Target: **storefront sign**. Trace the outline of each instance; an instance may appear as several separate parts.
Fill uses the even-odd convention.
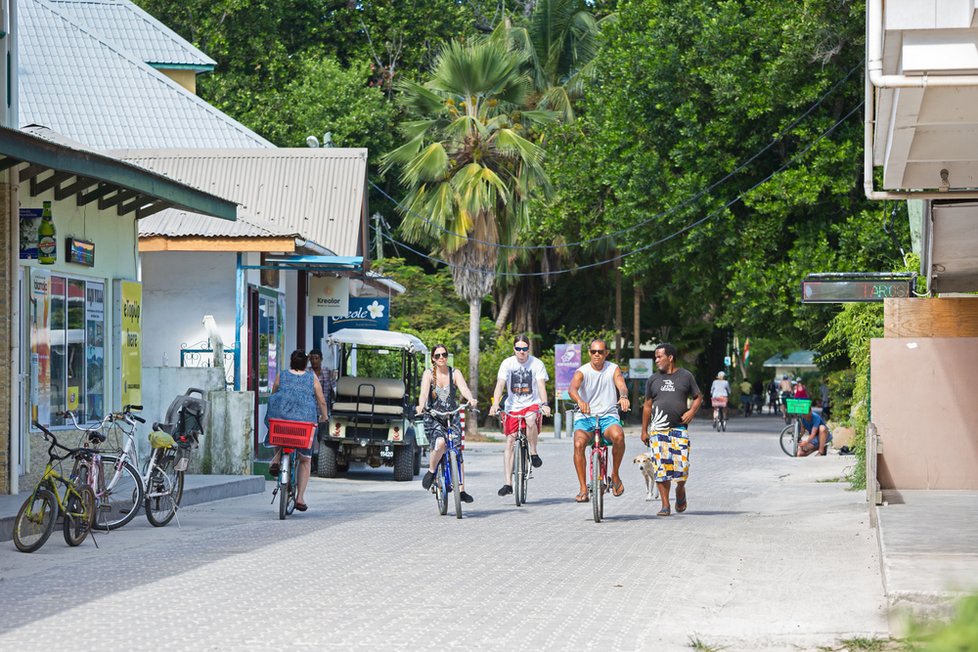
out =
[[[308,312],[310,316],[344,317],[350,312],[349,279],[344,277],[335,277],[329,276],[317,277],[310,277],[309,284]]]
[[[389,299],[385,297],[378,298],[374,297],[360,298],[353,297],[349,299],[350,310],[343,318],[335,318],[331,317],[327,319],[327,332],[332,333],[344,328],[359,328],[381,330],[389,330]]]
[[[558,397],[564,400],[569,400],[568,390],[572,381],[574,373],[581,365],[581,344],[559,344],[555,346],[555,389]]]
[[[38,228],[42,220],[43,208],[19,208],[20,226],[20,259],[38,259]]]
[[[120,400],[121,405],[137,405],[142,403],[141,394],[141,319],[142,287],[140,283],[131,281],[117,280],[115,296],[116,320],[119,325],[119,344],[116,348],[117,364],[119,371],[121,395]]]

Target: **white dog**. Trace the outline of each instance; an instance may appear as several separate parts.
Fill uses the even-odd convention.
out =
[[[638,464],[646,485],[646,501],[650,501],[658,497],[657,488],[655,481],[655,471],[654,460],[649,453],[644,453],[637,456],[633,459],[633,464]]]

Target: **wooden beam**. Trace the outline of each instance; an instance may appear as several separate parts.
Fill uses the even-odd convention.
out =
[[[7,169],[16,166],[22,162],[21,160],[10,157],[4,157],[0,162],[0,171],[3,171]]]
[[[140,236],[138,243],[139,252],[170,251],[195,251],[250,252],[293,253],[295,249],[295,239],[290,237],[274,237],[260,238],[238,237],[194,237]]]
[[[138,209],[136,213],[136,219],[142,219],[172,206],[170,203],[162,200],[157,200]]]
[[[56,186],[54,194],[55,200],[61,201],[72,195],[80,193],[87,189],[97,185],[99,181],[84,177],[75,177],[75,181],[66,186]]]
[[[50,168],[42,165],[29,165],[21,170],[19,174],[19,181],[22,183],[37,176],[37,175]]]
[[[33,177],[30,181],[30,193],[33,198],[48,190],[57,186],[73,176],[71,173],[66,172],[52,171],[52,174],[42,180],[38,180],[38,176]]]
[[[79,207],[84,206],[103,197],[108,194],[114,191],[117,187],[106,183],[99,183],[98,187],[91,191],[83,193],[79,193],[76,198],[76,203]]]
[[[913,337],[928,338],[951,337],[978,337],[978,297],[940,297],[928,298],[884,299],[884,337]]]
[[[133,199],[120,203],[117,209],[117,213],[119,216],[123,216],[131,212],[138,211],[138,209],[148,204],[153,203],[153,199],[141,194],[137,194]]]
[[[129,189],[119,188],[116,193],[99,199],[98,202],[98,206],[100,210],[106,210],[122,203],[139,194],[137,192]]]

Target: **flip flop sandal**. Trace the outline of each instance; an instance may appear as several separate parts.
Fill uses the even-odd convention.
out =
[[[303,503],[296,502],[295,504],[295,508],[297,511],[304,512],[308,509],[307,505]]]
[[[621,496],[624,492],[624,488],[623,484],[620,480],[615,484],[614,484],[612,488],[612,492],[615,497]]]
[[[676,511],[679,513],[685,512],[687,508],[687,502],[685,499],[681,501],[676,500]]]
[[[657,511],[657,516],[663,517],[672,515],[669,507],[663,507],[658,513]]]
[[[589,495],[587,491],[577,494],[575,501],[578,503],[584,503],[589,502]]]

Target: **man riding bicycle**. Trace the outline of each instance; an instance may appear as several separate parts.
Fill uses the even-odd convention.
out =
[[[513,493],[513,488],[510,483],[514,458],[514,435],[519,431],[521,415],[525,420],[527,436],[531,458],[531,463],[534,468],[542,467],[542,460],[538,454],[537,447],[539,433],[538,412],[542,412],[544,416],[549,416],[550,408],[547,402],[546,382],[549,378],[543,362],[529,353],[529,338],[524,335],[517,335],[514,339],[514,355],[503,360],[499,367],[492,405],[489,411],[490,416],[496,415],[500,410],[503,388],[507,389],[504,409],[506,413],[503,423],[503,430],[506,437],[506,446],[504,454],[504,483],[498,493],[501,497]]]
[[[585,448],[593,443],[593,432],[597,424],[600,428],[602,437],[612,448],[613,459],[612,486],[612,495],[619,496],[625,491],[619,475],[619,469],[625,450],[624,433],[618,413],[618,408],[626,412],[630,409],[627,386],[620,369],[616,364],[607,361],[608,349],[604,340],[596,339],[589,344],[590,362],[576,370],[569,388],[569,395],[577,405],[574,423],[574,462],[579,482],[580,490],[575,500],[579,503],[589,502],[585,470]]]

